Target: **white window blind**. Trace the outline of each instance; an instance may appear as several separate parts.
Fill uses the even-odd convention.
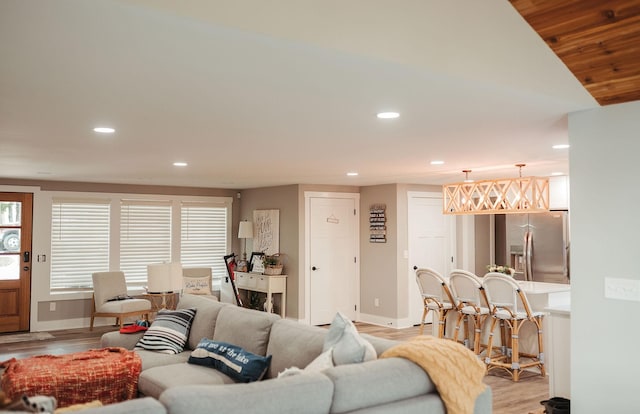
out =
[[[120,248],[120,270],[124,271],[128,285],[145,285],[147,280],[147,264],[171,262],[171,202],[165,201],[121,200]]]
[[[227,207],[223,205],[215,205],[192,202],[182,202],[181,207],[181,262],[183,267],[212,267],[213,279],[213,288],[219,290],[221,278],[226,277],[226,269],[223,257],[227,251]]]
[[[51,260],[50,290],[92,288],[92,272],[109,271],[109,229],[110,205],[108,201],[81,201],[54,199],[52,204],[51,251]]]

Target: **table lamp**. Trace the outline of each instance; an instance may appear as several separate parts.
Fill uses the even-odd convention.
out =
[[[168,293],[179,292],[182,287],[182,268],[181,263],[175,262],[167,263],[149,264],[147,267],[148,283],[148,293]]]
[[[239,239],[244,239],[244,247],[241,260],[238,264],[238,271],[247,271],[247,262],[246,243],[246,239],[253,238],[253,226],[252,222],[246,221],[242,221],[239,223],[238,236]]]

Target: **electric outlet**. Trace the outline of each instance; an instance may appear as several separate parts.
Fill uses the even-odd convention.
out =
[[[50,311],[52,311],[52,312],[56,310],[56,302],[50,302]]]
[[[375,307],[379,307],[379,298],[375,298],[374,301],[374,305]]]
[[[605,277],[605,298],[632,301],[640,301],[640,280],[612,278]]]

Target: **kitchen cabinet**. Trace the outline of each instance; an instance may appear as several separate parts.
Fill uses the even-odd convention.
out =
[[[569,176],[553,176],[549,178],[549,206],[551,210],[569,210]]]

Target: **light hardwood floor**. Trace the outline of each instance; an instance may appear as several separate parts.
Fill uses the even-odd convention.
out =
[[[485,378],[484,382],[492,388],[493,396],[493,414],[527,414],[541,409],[540,401],[548,399],[548,379],[537,375],[523,375],[518,383],[514,383],[508,378],[493,373]],[[53,339],[0,345],[0,362],[12,358],[18,359],[41,354],[63,354],[82,351],[99,347],[100,336],[105,332],[118,329],[109,325],[108,327],[96,327],[92,333],[88,329],[79,329],[55,331],[50,332],[54,337]],[[396,329],[361,323],[356,323],[357,328],[361,332],[381,337],[403,341],[419,335],[418,327]],[[430,332],[430,328],[425,326],[425,332]]]

